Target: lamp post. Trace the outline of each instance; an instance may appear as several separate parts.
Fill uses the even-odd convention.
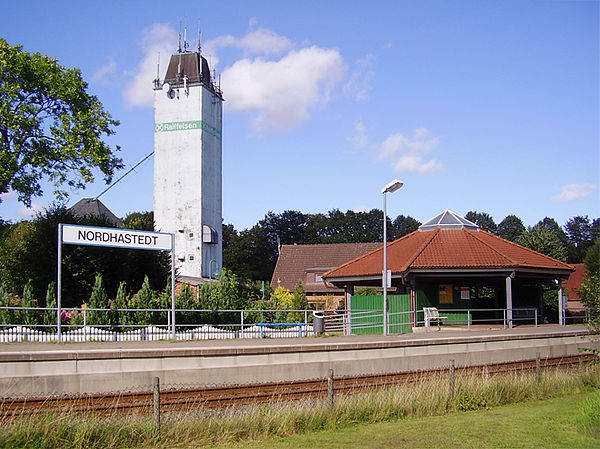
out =
[[[387,218],[386,195],[388,193],[392,193],[399,189],[403,186],[403,182],[396,179],[388,184],[382,189],[383,199],[383,271],[382,275],[383,289],[383,335],[387,336],[389,332],[388,302],[387,293],[387,286],[388,282],[387,275]]]

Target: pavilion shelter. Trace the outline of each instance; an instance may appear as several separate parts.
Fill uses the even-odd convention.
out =
[[[563,307],[562,284],[575,269],[570,265],[481,230],[477,225],[450,211],[446,210],[420,226],[418,230],[388,244],[387,253],[387,266],[391,274],[391,293],[410,295],[411,320],[415,326],[423,320],[423,307],[436,307],[447,319],[448,324],[461,324],[503,322],[510,327],[535,317],[541,320],[543,309],[542,285],[547,284],[557,286],[557,300],[561,311]],[[323,274],[323,278],[334,285],[346,289],[346,310],[352,310],[352,297],[355,287],[371,285],[380,287],[382,283],[383,245],[379,248],[344,264]]]

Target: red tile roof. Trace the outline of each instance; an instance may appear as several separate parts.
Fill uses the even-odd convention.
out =
[[[563,285],[566,293],[570,301],[575,300],[580,300],[580,297],[578,291],[587,272],[586,264],[574,264],[575,271],[570,275],[568,279]]]
[[[306,271],[322,273],[377,248],[381,248],[382,243],[352,243],[348,244],[319,244],[297,245],[282,245],[271,282],[273,288],[281,286],[290,290],[294,289],[299,279],[305,281]],[[332,287],[328,287],[323,283],[309,286],[305,285],[306,292],[330,292],[339,290]]]
[[[403,273],[410,269],[429,268],[449,269],[498,268],[507,268],[511,269],[528,268],[573,271],[573,266],[483,231],[465,229],[449,230],[438,229],[426,232],[416,231],[388,244],[388,268],[394,273]],[[382,270],[382,247],[354,260],[348,262],[326,273],[326,278],[356,277],[380,275]]]

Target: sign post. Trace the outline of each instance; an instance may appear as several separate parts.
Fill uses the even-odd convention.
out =
[[[61,315],[62,311],[61,292],[61,268],[62,244],[114,247],[132,249],[170,251],[172,264],[171,271],[171,331],[172,339],[175,340],[175,268],[174,234],[114,228],[109,228],[63,224],[58,224],[57,287],[57,337],[59,344],[61,340]]]

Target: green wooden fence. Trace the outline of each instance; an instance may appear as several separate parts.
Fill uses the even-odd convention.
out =
[[[353,334],[383,334],[383,296],[376,295],[374,296],[352,296],[351,303],[351,330]],[[412,329],[411,321],[412,317],[410,313],[401,313],[411,311],[411,303],[409,294],[402,295],[388,295],[389,311],[389,334],[396,334],[411,333]],[[373,313],[366,313],[371,310]]]

